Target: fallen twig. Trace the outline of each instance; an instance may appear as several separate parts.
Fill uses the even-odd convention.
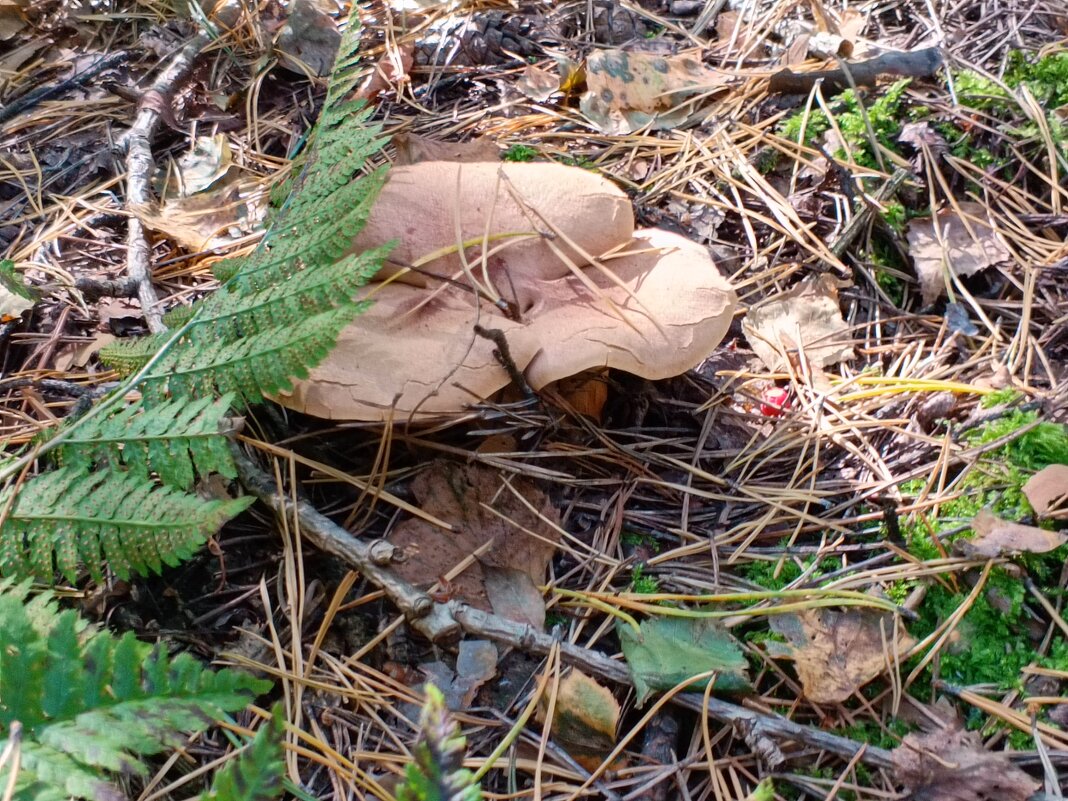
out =
[[[392,546],[382,541],[366,544],[322,514],[306,501],[292,499],[279,493],[273,478],[263,471],[236,445],[233,450],[242,484],[277,513],[297,517],[302,535],[318,547],[332,553],[360,571],[389,597],[407,617],[411,626],[432,641],[453,640],[461,631],[539,655],[547,655],[556,641],[552,636],[527,625],[514,622],[455,600],[439,603],[390,572],[387,566],[394,556]],[[890,768],[892,764],[889,751],[793,722],[772,714],[713,698],[704,699],[701,695],[681,693],[671,699],[675,704],[737,727],[747,741],[769,738],[800,743],[833,753],[847,759],[860,755],[861,761],[876,768]],[[566,642],[558,645],[565,661],[603,680],[630,685],[633,681],[625,664],[598,652]]]
[[[152,285],[149,264],[149,248],[141,220],[137,215],[137,208],[149,202],[149,180],[154,164],[150,143],[160,123],[170,112],[170,100],[175,86],[191,69],[196,58],[213,37],[213,31],[203,26],[199,33],[189,40],[143,94],[134,123],[121,139],[120,146],[125,149],[127,178],[126,205],[129,212],[127,238],[127,276],[136,283],[137,295],[150,332],[161,332],[166,330],[156,294]],[[227,20],[227,14],[235,18],[239,10],[235,2],[229,2],[216,15],[231,25],[233,20]]]
[[[3,124],[44,101],[62,94],[69,90],[80,86],[103,71],[123,64],[131,57],[127,51],[120,51],[103,57],[71,77],[52,85],[37,88],[12,101],[0,110],[0,124]]]
[[[943,64],[943,57],[940,48],[933,47],[909,52],[896,52],[884,53],[866,61],[848,64],[848,75],[845,69],[837,69],[808,72],[800,72],[784,69],[774,74],[770,80],[768,92],[783,94],[807,94],[817,82],[821,81],[823,91],[828,94],[834,94],[850,87],[850,76],[856,85],[874,85],[880,75],[892,75],[906,77],[929,77]]]

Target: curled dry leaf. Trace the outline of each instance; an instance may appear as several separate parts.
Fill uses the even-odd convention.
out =
[[[1029,479],[1022,488],[1025,495],[1038,516],[1043,517],[1064,517],[1068,512],[1068,465],[1060,464],[1051,464],[1041,470]]]
[[[794,287],[750,309],[742,323],[742,328],[751,346],[763,363],[772,371],[781,371],[788,365],[790,356],[797,353],[802,345],[808,362],[820,366],[827,366],[852,357],[853,353],[849,340],[849,327],[841,316],[835,279],[827,274],[818,277],[806,279]]]
[[[1046,553],[1068,542],[1068,534],[1040,529],[1036,527],[1003,520],[987,509],[982,509],[972,522],[972,526],[975,536],[970,539],[956,540],[953,548],[969,558],[994,558],[1017,553]]]
[[[498,652],[494,644],[486,640],[463,640],[459,644],[455,670],[445,663],[437,661],[420,665],[420,670],[442,693],[445,698],[447,708],[453,711],[465,711],[469,709],[479,688],[497,674]]]
[[[1024,801],[1040,788],[1040,784],[1023,771],[1012,764],[1005,753],[985,750],[977,733],[964,731],[958,721],[948,726],[928,733],[906,735],[901,745],[891,751],[896,777],[917,801]]]
[[[288,15],[286,23],[279,32],[275,45],[282,64],[297,72],[309,72],[320,77],[329,74],[340,46],[341,36],[334,19],[326,9],[326,4],[311,0],[293,0],[288,6]]]
[[[179,197],[186,197],[204,191],[222,179],[230,169],[232,162],[232,150],[228,139],[223,133],[212,136],[199,136],[194,140],[193,147],[177,159],[177,168],[172,177],[172,186],[168,186],[168,194]]]
[[[561,75],[532,65],[528,65],[516,83],[516,88],[523,94],[536,102],[543,102],[560,90],[561,80]]]
[[[772,629],[787,638],[787,644],[769,643],[769,651],[773,656],[792,658],[806,698],[815,703],[836,703],[846,700],[862,686],[884,672],[895,658],[914,645],[914,640],[897,624],[893,615],[857,607],[840,612],[824,608],[806,610],[796,615],[775,615],[770,620]]]
[[[553,738],[566,749],[573,758],[589,770],[594,770],[611,751],[616,743],[616,733],[621,713],[621,707],[611,691],[577,669],[573,669],[560,682],[554,708],[554,714],[550,728]],[[547,704],[544,698],[538,716],[543,723],[547,713]]]
[[[907,234],[910,252],[920,281],[924,304],[933,303],[946,290],[946,268],[957,276],[964,277],[972,275],[1011,258],[1011,253],[996,235],[986,218],[987,212],[980,204],[966,202],[958,204],[965,217],[952,210],[944,210],[935,217],[911,220]]]
[[[493,610],[487,592],[485,567],[524,572],[534,585],[542,585],[559,536],[557,512],[545,494],[531,482],[522,478],[511,479],[511,491],[497,471],[477,465],[463,466],[441,460],[417,476],[412,483],[412,490],[422,509],[453,527],[453,531],[446,531],[420,518],[412,518],[397,525],[389,540],[402,551],[405,560],[395,565],[395,571],[401,578],[424,590],[469,557],[476,556],[471,566],[450,581],[452,596],[486,611]]]
[[[697,55],[665,56],[651,53],[625,52],[621,50],[604,50],[596,52],[589,57],[586,70],[588,91],[580,101],[581,112],[598,128],[606,133],[620,135],[630,133],[647,125],[655,129],[666,129],[678,126],[694,111],[700,95],[705,95],[725,89],[726,75],[706,67]]]
[[[515,313],[506,316],[498,305],[476,297],[455,252],[429,263],[424,272],[404,276],[406,282],[374,283],[365,290],[376,303],[342,332],[336,349],[306,378],[278,400],[288,407],[326,418],[367,420],[416,419],[455,414],[506,386],[511,378],[494,354],[496,344],[473,333],[475,324],[504,333],[515,365],[534,389],[593,368],[612,367],[653,380],[677,375],[703,362],[723,339],[732,318],[736,297],[704,247],[662,230],[632,231],[631,210],[625,196],[605,180],[580,169],[551,164],[459,165],[430,162],[395,170],[357,246],[369,247],[395,239],[402,243],[392,257],[405,265],[456,242],[456,223],[463,239],[480,243],[486,232],[527,234],[487,259],[484,268],[474,249],[468,249],[469,277],[499,293]],[[588,257],[610,250],[616,254],[591,267]]]

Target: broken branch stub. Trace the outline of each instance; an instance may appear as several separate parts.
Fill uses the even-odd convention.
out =
[[[422,419],[457,414],[508,385],[510,376],[494,354],[494,343],[474,333],[475,326],[502,330],[517,368],[535,390],[588,369],[612,367],[650,379],[668,378],[691,369],[708,357],[726,334],[736,306],[735,294],[704,247],[672,233],[653,229],[634,232],[627,198],[604,179],[581,169],[539,164],[481,165],[430,162],[413,166],[386,185],[389,213],[377,205],[367,232],[356,243],[365,248],[396,238],[404,242],[394,260],[410,263],[427,253],[442,254],[417,276],[423,286],[397,281],[375,282],[364,291],[375,303],[343,331],[332,354],[279,401],[291,408],[329,419],[363,420]],[[482,263],[477,251],[484,239],[516,232],[550,231],[507,247]],[[466,268],[456,252],[441,253],[457,240],[478,242],[466,251]],[[508,313],[487,294],[492,287],[507,301]],[[540,175],[518,167],[551,167]]]

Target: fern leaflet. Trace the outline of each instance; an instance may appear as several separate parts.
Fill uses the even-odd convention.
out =
[[[215,401],[209,396],[195,401],[178,400],[148,408],[141,402],[135,403],[110,416],[98,418],[78,427],[63,443],[56,453],[60,463],[76,471],[87,471],[93,463],[123,465],[141,480],[148,480],[150,471],[157,473],[164,484],[186,490],[192,489],[196,475],[207,476],[215,472],[231,479],[237,476],[224,431],[226,416],[234,397],[227,395]]]
[[[94,579],[101,580],[100,560],[103,555],[117,575],[126,579],[131,573],[159,572],[164,564],[175,565],[189,556],[227,520],[252,504],[252,497],[223,501],[202,499],[115,469],[101,469],[90,473],[64,467],[30,479],[18,487],[9,487],[0,494],[0,509],[11,504],[0,538],[0,575],[35,575],[49,581],[56,569],[71,582],[77,581],[79,563],[85,563]]]
[[[433,684],[426,684],[426,701],[422,710],[420,738],[414,750],[414,762],[407,767],[404,783],[396,790],[397,801],[480,801],[483,796],[470,771],[461,768],[467,743],[448,714],[442,693]]]
[[[89,626],[72,611],[59,611],[50,593],[29,598],[29,584],[0,580],[0,753],[18,751],[19,772],[14,778],[15,801],[61,801],[72,797],[97,801],[116,801],[126,796],[110,781],[110,773],[146,773],[138,758],[156,754],[181,741],[181,734],[198,731],[227,712],[243,709],[255,695],[268,691],[270,684],[234,670],[211,671],[187,653],[172,657],[165,648],[142,644],[130,633],[120,638]],[[9,759],[0,766],[0,786],[7,786],[15,760]],[[17,742],[11,740],[16,731],[21,732]]]
[[[215,775],[211,789],[201,797],[201,801],[274,801],[282,796],[284,770],[282,736],[284,726],[280,705],[273,710],[271,720],[260,728],[250,745]]]

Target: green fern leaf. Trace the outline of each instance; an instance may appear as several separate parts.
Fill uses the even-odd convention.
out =
[[[84,564],[95,579],[101,580],[101,555],[120,578],[134,573],[159,572],[164,564],[173,566],[189,556],[227,520],[244,510],[254,501],[251,497],[226,501],[202,499],[111,468],[88,473],[67,467],[31,478],[17,489],[10,487],[0,493],[0,508],[11,507],[0,533],[0,575],[33,575],[50,580],[56,569],[70,581],[76,582],[79,564]]]
[[[216,773],[210,790],[200,798],[204,801],[274,801],[282,796],[284,771],[282,734],[284,730],[284,721],[280,705],[272,709],[272,716],[269,722],[261,727],[250,745],[225,767]]]
[[[408,766],[404,783],[397,788],[396,801],[479,801],[483,796],[470,771],[462,768],[466,744],[457,726],[449,717],[442,694],[433,684],[426,684],[427,698],[422,711],[420,738],[414,750],[414,763]]]
[[[135,403],[112,415],[87,421],[71,432],[57,452],[60,463],[74,470],[87,471],[92,464],[114,465],[123,464],[135,475],[147,481],[152,470],[164,484],[187,490],[192,489],[196,475],[207,476],[215,472],[231,479],[236,478],[236,471],[223,430],[227,412],[234,400],[231,394],[214,401],[210,396],[191,401],[179,400],[147,408],[142,402]]]
[[[232,670],[211,671],[187,653],[171,658],[166,649],[141,643],[130,633],[120,639],[88,625],[72,611],[59,611],[50,593],[29,598],[29,584],[0,580],[0,754],[18,730],[20,769],[14,780],[14,801],[58,801],[72,797],[97,801],[117,801],[125,796],[108,778],[113,773],[145,774],[140,758],[158,753],[181,741],[181,735],[201,730],[227,713],[244,708],[253,697],[270,689],[271,684]],[[0,766],[0,786],[8,786],[12,765],[10,760]]]
[[[166,333],[149,335],[142,337],[123,338],[102,347],[98,352],[101,363],[110,368],[115,370],[122,376],[128,376],[140,369],[151,359],[168,340],[170,335]]]
[[[303,320],[296,328],[283,325],[265,330],[237,340],[223,339],[194,348],[182,348],[167,353],[160,361],[159,371],[145,379],[142,388],[148,398],[158,402],[168,397],[196,397],[216,391],[232,393],[248,403],[260,402],[262,396],[290,389],[294,378],[306,378],[309,366],[320,362],[333,346],[340,331],[361,308],[357,306],[329,311]]]

